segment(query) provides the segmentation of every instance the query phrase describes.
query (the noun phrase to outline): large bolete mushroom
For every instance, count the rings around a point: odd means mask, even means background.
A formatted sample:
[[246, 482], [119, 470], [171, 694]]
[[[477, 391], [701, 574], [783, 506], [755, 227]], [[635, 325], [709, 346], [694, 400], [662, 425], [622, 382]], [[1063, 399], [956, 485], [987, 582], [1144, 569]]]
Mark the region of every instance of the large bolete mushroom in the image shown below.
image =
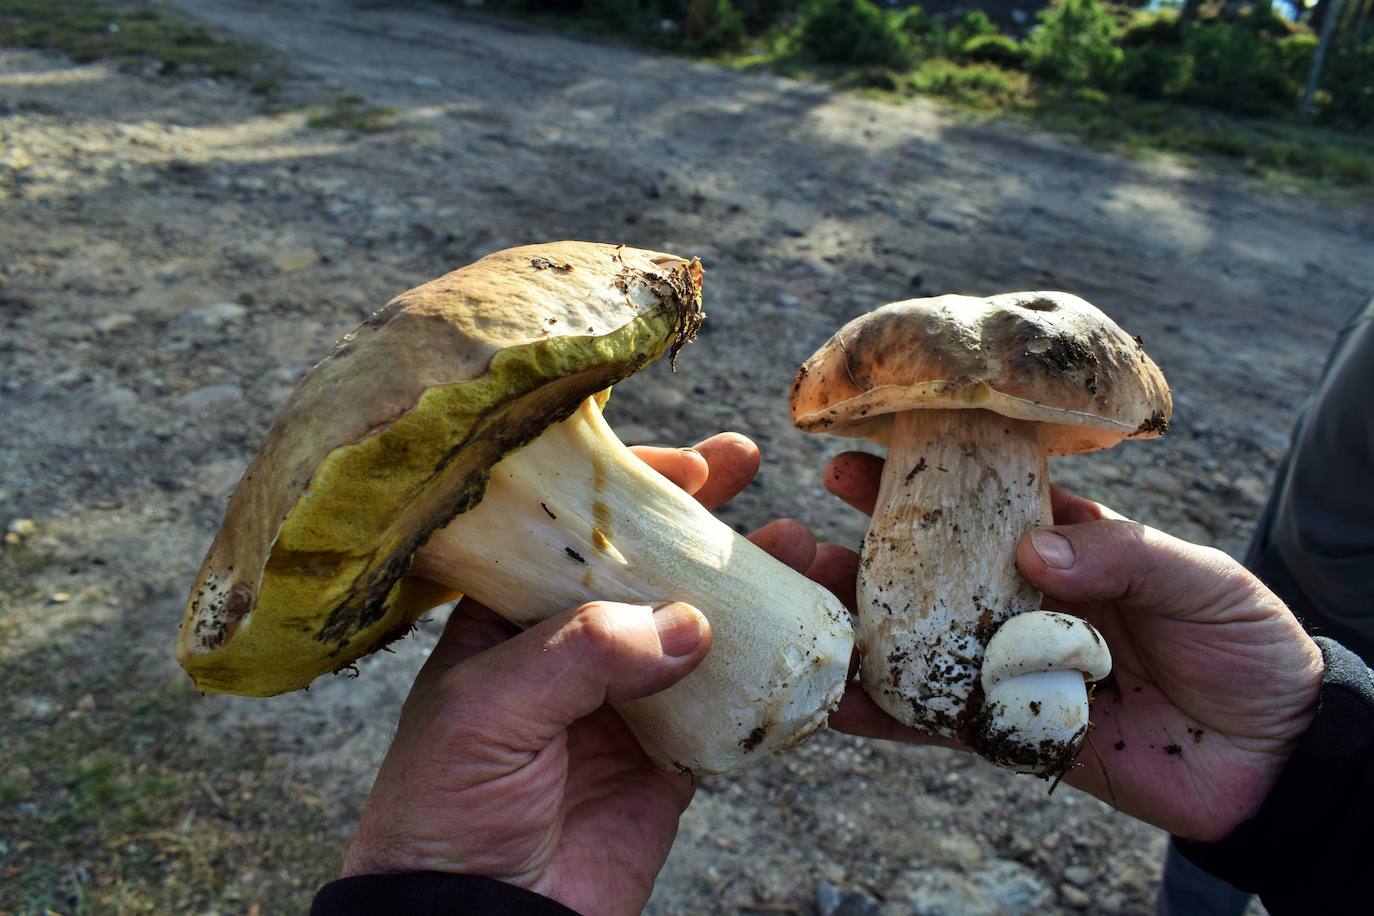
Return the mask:
[[503, 250], [399, 296], [343, 340], [305, 376], [237, 488], [189, 599], [179, 637], [178, 658], [201, 690], [264, 696], [300, 688], [405, 634], [423, 610], [463, 592], [525, 627], [586, 601], [689, 602], [711, 621], [714, 646], [697, 671], [661, 694], [617, 706], [652, 758], [662, 767], [714, 773], [800, 741], [822, 723], [842, 693], [853, 637], [846, 610], [832, 595], [753, 546], [636, 458], [614, 435], [599, 410], [608, 387], [691, 339], [700, 321], [700, 264], [669, 255], [600, 244], [565, 242]]
[[1066, 293], [1032, 292], [977, 298], [953, 295], [888, 304], [848, 323], [801, 366], [791, 396], [792, 420], [802, 430], [871, 438], [889, 448], [875, 510], [865, 539], [859, 577], [861, 671], [864, 688], [885, 711], [904, 723], [969, 742], [995, 763], [1025, 772], [1061, 772], [1070, 765], [1088, 729], [1087, 683], [1108, 675], [1111, 659], [1097, 630], [1077, 618], [1040, 610], [1042, 596], [1016, 571], [1014, 549], [1023, 532], [1052, 523], [1046, 457], [1109, 448], [1123, 439], [1156, 437], [1167, 428], [1172, 403], [1165, 380], [1137, 338], [1128, 336], [1093, 305]]

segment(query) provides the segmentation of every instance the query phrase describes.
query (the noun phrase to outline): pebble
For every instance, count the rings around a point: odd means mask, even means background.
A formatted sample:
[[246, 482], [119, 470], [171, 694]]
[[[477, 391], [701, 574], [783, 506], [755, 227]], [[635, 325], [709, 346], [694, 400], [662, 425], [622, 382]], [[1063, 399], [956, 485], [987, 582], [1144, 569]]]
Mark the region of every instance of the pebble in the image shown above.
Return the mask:
[[1256, 506], [1261, 505], [1267, 500], [1269, 492], [1269, 486], [1264, 480], [1252, 475], [1246, 475], [1236, 479], [1233, 485], [1247, 501]]
[[787, 294], [781, 294], [775, 300], [778, 307], [784, 310], [791, 310], [796, 308], [801, 305], [801, 301], [798, 297]]
[[236, 302], [224, 301], [213, 303], [190, 310], [182, 315], [177, 324], [182, 327], [211, 330], [219, 329], [225, 325], [241, 320], [247, 313], [246, 307]]
[[1091, 868], [1083, 865], [1071, 865], [1063, 869], [1063, 876], [1066, 881], [1071, 884], [1078, 887], [1085, 887], [1093, 881], [1093, 872]]
[[1065, 904], [1076, 909], [1085, 909], [1092, 904], [1092, 898], [1088, 893], [1070, 884], [1065, 883], [1060, 886], [1059, 893]]
[[52, 698], [27, 696], [19, 698], [14, 702], [19, 712], [34, 721], [46, 721], [52, 718], [56, 713], [58, 704]]
[[878, 916], [880, 909], [878, 903], [867, 894], [857, 889], [838, 886], [823, 881], [818, 885], [816, 899], [818, 913], [822, 916]]
[[109, 334], [135, 324], [137, 319], [132, 315], [127, 313], [113, 313], [104, 316], [92, 322], [93, 329], [102, 335]]
[[285, 251], [273, 257], [272, 263], [280, 273], [288, 273], [298, 271], [315, 265], [320, 259], [318, 252], [311, 248], [293, 248]]
[[665, 410], [672, 410], [682, 406], [687, 400], [686, 395], [678, 389], [665, 386], [657, 386], [647, 391], [645, 396], [651, 405], [657, 408]]
[[633, 423], [615, 426], [615, 432], [624, 444], [629, 445], [652, 444], [661, 438], [657, 432], [649, 427]]
[[212, 385], [199, 388], [177, 398], [174, 402], [175, 406], [188, 409], [197, 410], [228, 403], [241, 401], [244, 395], [243, 391], [238, 385]]
[[20, 539], [32, 537], [37, 534], [38, 530], [37, 524], [34, 520], [27, 518], [16, 518], [9, 523], [6, 529], [7, 535], [12, 535], [16, 538]]
[[961, 232], [963, 228], [961, 223], [952, 217], [943, 213], [937, 212], [930, 212], [924, 215], [924, 221], [931, 226], [946, 231], [957, 232]]
[[913, 913], [926, 916], [1002, 916], [1044, 912], [1052, 896], [1051, 890], [1034, 871], [1016, 862], [998, 859], [979, 866], [965, 874], [949, 868], [918, 867], [900, 877], [886, 895], [887, 900], [880, 912], [885, 916], [906, 916]]
[[1183, 490], [1186, 483], [1184, 476], [1177, 472], [1155, 467], [1144, 467], [1137, 471], [1135, 477], [1138, 484], [1166, 495], [1179, 495]]

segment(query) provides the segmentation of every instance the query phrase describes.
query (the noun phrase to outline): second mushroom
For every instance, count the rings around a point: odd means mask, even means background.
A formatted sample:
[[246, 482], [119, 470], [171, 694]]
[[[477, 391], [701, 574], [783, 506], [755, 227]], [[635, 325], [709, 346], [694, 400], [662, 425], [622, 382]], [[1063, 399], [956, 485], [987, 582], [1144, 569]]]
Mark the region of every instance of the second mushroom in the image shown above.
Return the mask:
[[792, 421], [802, 430], [871, 438], [889, 450], [858, 576], [862, 686], [886, 712], [905, 724], [963, 740], [1004, 768], [1041, 774], [1064, 772], [1072, 763], [1088, 729], [1088, 683], [1107, 676], [1112, 661], [1100, 634], [1079, 618], [1040, 609], [1042, 596], [1017, 571], [1013, 552], [1023, 532], [1052, 523], [1046, 457], [1108, 448], [1125, 438], [1153, 438], [1166, 430], [1172, 408], [1168, 385], [1138, 338], [1131, 338], [1094, 306], [1068, 293], [1030, 292], [979, 298], [954, 295], [892, 303], [849, 322], [801, 366], [791, 396]]

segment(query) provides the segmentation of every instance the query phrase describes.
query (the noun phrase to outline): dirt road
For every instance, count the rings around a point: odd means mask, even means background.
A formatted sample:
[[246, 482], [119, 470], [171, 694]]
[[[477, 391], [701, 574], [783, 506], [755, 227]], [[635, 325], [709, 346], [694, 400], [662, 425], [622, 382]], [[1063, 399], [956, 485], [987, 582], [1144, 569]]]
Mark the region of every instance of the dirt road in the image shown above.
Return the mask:
[[[723, 428], [751, 434], [765, 450], [761, 478], [723, 517], [744, 529], [783, 514], [810, 520], [825, 538], [857, 546], [864, 521], [823, 495], [818, 468], [842, 443], [793, 431], [784, 399], [794, 368], [842, 322], [881, 303], [926, 293], [1065, 288], [1089, 298], [1144, 340], [1176, 390], [1176, 424], [1164, 440], [1058, 463], [1056, 478], [1153, 525], [1238, 553], [1298, 406], [1342, 317], [1374, 290], [1374, 214], [1195, 173], [1173, 163], [1112, 158], [1016, 125], [976, 124], [922, 103], [893, 107], [794, 83], [459, 17], [447, 8], [325, 0], [181, 0], [186, 10], [246, 41], [278, 50], [295, 73], [282, 97], [321, 100], [353, 94], [398, 111], [394, 129], [369, 135], [309, 127], [301, 110], [277, 111], [239, 85], [128, 74], [28, 52], [0, 51], [0, 524], [11, 525], [0, 568], [0, 657], [17, 679], [4, 733], [30, 737], [0, 748], [0, 776], [24, 802], [0, 818], [0, 857], [44, 854], [61, 864], [12, 903], [67, 906], [77, 883], [97, 890], [112, 861], [84, 862], [44, 833], [85, 784], [60, 768], [98, 750], [122, 767], [190, 765], [179, 741], [229, 762], [171, 823], [233, 823], [248, 857], [216, 865], [196, 908], [230, 910], [284, 885], [306, 887], [332, 867], [387, 740], [400, 700], [438, 625], [344, 679], [271, 701], [195, 696], [178, 674], [169, 649], [187, 587], [238, 477], [298, 376], [341, 334], [394, 293], [501, 246], [560, 237], [606, 240], [701, 256], [707, 267], [707, 326], [674, 375], [657, 366], [618, 389], [608, 414], [628, 440], [688, 444]], [[650, 908], [653, 913], [812, 912], [846, 888], [861, 911], [998, 912], [1093, 906], [1095, 912], [1148, 912], [1163, 838], [1088, 798], [942, 751], [881, 746], [829, 734], [743, 775], [705, 779]], [[282, 829], [272, 798], [303, 799], [321, 827], [273, 863], [250, 851]], [[45, 735], [76, 727], [87, 741], [53, 754], [54, 777], [21, 761]], [[172, 704], [178, 714], [112, 729], [137, 695]]]

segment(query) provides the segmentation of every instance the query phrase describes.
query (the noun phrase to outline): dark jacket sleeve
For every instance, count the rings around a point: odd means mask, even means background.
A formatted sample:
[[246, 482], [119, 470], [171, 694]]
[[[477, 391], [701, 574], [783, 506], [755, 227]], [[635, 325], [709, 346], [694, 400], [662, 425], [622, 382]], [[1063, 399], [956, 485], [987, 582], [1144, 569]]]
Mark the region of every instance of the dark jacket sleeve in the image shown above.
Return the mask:
[[1293, 913], [1350, 912], [1351, 894], [1364, 887], [1358, 907], [1369, 905], [1367, 894], [1371, 829], [1374, 825], [1374, 675], [1359, 657], [1331, 640], [1318, 639], [1326, 665], [1315, 717], [1257, 815], [1220, 842], [1210, 844], [1176, 840], [1179, 850], [1193, 863], [1242, 890], [1256, 893], [1274, 916]]
[[354, 876], [333, 881], [318, 892], [311, 907], [311, 916], [378, 916], [382, 914], [406, 914], [410, 916], [554, 916], [577, 916], [575, 911], [540, 895], [491, 878], [476, 876], [433, 873], [414, 873]]

